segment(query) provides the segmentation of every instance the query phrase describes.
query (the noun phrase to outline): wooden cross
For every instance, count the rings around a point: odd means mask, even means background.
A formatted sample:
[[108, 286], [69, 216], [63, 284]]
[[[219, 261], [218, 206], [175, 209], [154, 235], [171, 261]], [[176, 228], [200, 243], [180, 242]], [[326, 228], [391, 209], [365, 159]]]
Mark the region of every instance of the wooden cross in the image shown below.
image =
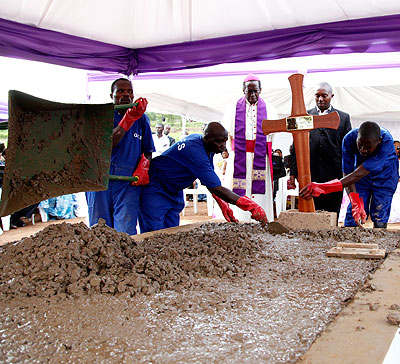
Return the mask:
[[[309, 131], [318, 128], [326, 128], [337, 129], [340, 123], [340, 119], [337, 112], [316, 116], [308, 115], [305, 106], [303, 92], [303, 80], [304, 76], [301, 74], [293, 74], [289, 78], [292, 94], [292, 109], [290, 117], [277, 120], [263, 120], [262, 129], [265, 135], [276, 132], [291, 132], [293, 137], [295, 149], [296, 150], [299, 188], [299, 190], [311, 182], [310, 161], [309, 138]], [[299, 197], [299, 212], [315, 212], [315, 208], [313, 199], [307, 200]]]

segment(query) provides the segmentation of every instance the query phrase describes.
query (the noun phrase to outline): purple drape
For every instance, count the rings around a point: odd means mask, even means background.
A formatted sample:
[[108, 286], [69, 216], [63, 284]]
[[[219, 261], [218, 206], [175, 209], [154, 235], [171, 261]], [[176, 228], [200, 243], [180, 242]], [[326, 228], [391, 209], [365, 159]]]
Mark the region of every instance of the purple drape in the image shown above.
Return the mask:
[[128, 74], [132, 73], [159, 72], [209, 66], [224, 63], [245, 62], [267, 60], [289, 57], [317, 55], [317, 54], [372, 53], [400, 51], [400, 14], [381, 17], [367, 18], [297, 27], [212, 39], [144, 48], [134, 50], [118, 46], [47, 30], [0, 19], [0, 56], [28, 59], [77, 68]]
[[301, 56], [306, 56], [322, 54], [366, 53], [374, 53], [400, 51], [400, 15], [389, 16], [352, 20], [296, 27], [199, 41], [138, 49], [138, 56], [139, 60], [138, 73], [154, 71], [168, 71], [227, 63], [258, 61]]
[[135, 51], [127, 48], [53, 31], [38, 28], [10, 21], [4, 19], [0, 19], [0, 56], [24, 59], [43, 62], [81, 69], [96, 70], [106, 72], [114, 72], [128, 74], [132, 73], [137, 67]]

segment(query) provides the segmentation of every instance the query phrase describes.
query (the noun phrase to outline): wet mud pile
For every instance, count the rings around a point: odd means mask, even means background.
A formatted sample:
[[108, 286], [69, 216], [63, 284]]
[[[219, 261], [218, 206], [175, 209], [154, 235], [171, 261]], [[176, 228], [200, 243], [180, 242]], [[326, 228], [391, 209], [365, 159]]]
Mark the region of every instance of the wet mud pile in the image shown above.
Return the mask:
[[294, 363], [304, 354], [318, 335], [352, 298], [359, 289], [368, 287], [371, 275], [384, 260], [327, 258], [324, 253], [339, 242], [377, 243], [389, 253], [399, 245], [400, 235], [394, 232], [365, 229], [338, 229], [318, 232], [300, 231], [274, 236], [255, 224], [221, 224], [204, 224], [190, 232], [157, 236], [138, 242], [101, 224], [92, 230], [82, 225], [57, 225], [26, 240], [4, 246], [2, 251], [0, 316], [2, 335], [1, 362], [17, 362], [178, 363]]
[[[129, 292], [132, 296], [137, 293], [150, 294], [179, 286], [190, 287], [196, 277], [231, 277], [245, 273], [261, 250], [260, 244], [251, 238], [250, 234], [236, 227], [217, 232], [210, 232], [206, 229], [199, 229], [191, 234], [183, 233], [177, 234], [171, 239], [168, 235], [163, 235], [137, 243], [129, 235], [117, 232], [105, 225], [104, 221], [90, 229], [83, 223], [71, 225], [66, 223], [49, 226], [34, 236], [0, 247], [1, 260], [0, 265], [0, 293], [3, 297], [16, 296], [34, 296], [43, 297], [90, 294], [94, 293], [117, 294]], [[254, 231], [261, 232], [261, 228], [254, 227]]]

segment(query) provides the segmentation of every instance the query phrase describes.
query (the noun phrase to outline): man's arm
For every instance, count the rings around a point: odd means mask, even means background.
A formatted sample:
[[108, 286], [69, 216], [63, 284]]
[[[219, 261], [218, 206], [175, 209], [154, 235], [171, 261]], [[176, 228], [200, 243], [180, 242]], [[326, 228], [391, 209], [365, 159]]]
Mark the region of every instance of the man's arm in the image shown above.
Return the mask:
[[228, 203], [232, 203], [244, 211], [248, 211], [251, 212], [251, 217], [257, 221], [261, 222], [263, 226], [268, 222], [265, 211], [261, 207], [248, 197], [246, 196], [241, 197], [235, 193], [224, 187], [220, 186], [212, 188], [208, 188], [209, 190], [220, 207], [225, 218], [229, 222], [238, 222], [238, 220], [234, 217], [233, 212], [230, 208]]
[[144, 155], [150, 162], [152, 159], [152, 152], [148, 153], [144, 153]]
[[305, 199], [309, 199], [313, 197], [317, 197], [324, 194], [341, 191], [345, 188], [349, 194], [353, 192], [356, 192], [355, 183], [362, 179], [364, 177], [370, 173], [361, 164], [356, 170], [346, 175], [340, 181], [338, 179], [323, 183], [318, 183], [312, 182], [306, 186], [301, 189], [299, 193], [300, 197]]
[[356, 190], [355, 183], [370, 173], [361, 165], [356, 170], [351, 173], [344, 176], [341, 180], [343, 187], [345, 187], [352, 206], [352, 213], [355, 223], [359, 226], [365, 223], [367, 218], [366, 212], [365, 212], [363, 199], [359, 195]]
[[241, 197], [232, 191], [222, 186], [217, 186], [219, 187], [209, 188], [207, 187], [210, 192], [223, 200], [228, 203], [236, 205], [237, 200]]
[[127, 131], [128, 131], [135, 121], [141, 118], [145, 112], [148, 104], [146, 98], [140, 98], [135, 101], [138, 105], [133, 107], [126, 110], [124, 115], [118, 125], [113, 129], [112, 136], [112, 148], [114, 148], [122, 139]]
[[322, 194], [324, 194], [341, 191], [346, 188], [352, 207], [352, 213], [355, 223], [359, 226], [365, 222], [367, 217], [364, 207], [363, 199], [359, 195], [356, 190], [355, 183], [370, 173], [361, 165], [354, 171], [346, 175], [339, 181], [338, 179], [323, 183], [316, 183], [312, 182], [306, 186], [302, 188], [299, 194], [302, 198], [309, 199], [313, 197], [317, 197]]
[[118, 126], [114, 128], [112, 132], [112, 148], [115, 148], [122, 139], [126, 132], [121, 126], [117, 125]]
[[364, 177], [368, 175], [370, 173], [362, 166], [364, 165], [360, 165], [356, 170], [351, 173], [346, 175], [340, 180], [342, 184], [343, 188], [346, 188], [346, 192], [349, 194], [352, 192], [357, 192], [356, 190], [355, 183], [362, 179]]

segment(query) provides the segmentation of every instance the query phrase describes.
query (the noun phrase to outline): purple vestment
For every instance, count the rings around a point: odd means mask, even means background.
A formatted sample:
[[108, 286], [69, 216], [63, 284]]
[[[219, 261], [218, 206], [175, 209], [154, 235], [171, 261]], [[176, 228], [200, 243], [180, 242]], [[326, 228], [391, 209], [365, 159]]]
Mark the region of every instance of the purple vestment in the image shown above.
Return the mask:
[[[244, 97], [238, 100], [236, 107], [235, 126], [234, 151], [235, 149], [233, 184], [233, 191], [239, 195], [244, 196], [246, 192], [246, 98]], [[266, 156], [267, 146], [266, 137], [262, 131], [262, 121], [267, 118], [267, 114], [265, 102], [259, 97], [257, 108], [257, 124], [256, 137], [254, 151], [253, 171], [252, 178], [252, 194], [265, 194], [266, 164]]]

